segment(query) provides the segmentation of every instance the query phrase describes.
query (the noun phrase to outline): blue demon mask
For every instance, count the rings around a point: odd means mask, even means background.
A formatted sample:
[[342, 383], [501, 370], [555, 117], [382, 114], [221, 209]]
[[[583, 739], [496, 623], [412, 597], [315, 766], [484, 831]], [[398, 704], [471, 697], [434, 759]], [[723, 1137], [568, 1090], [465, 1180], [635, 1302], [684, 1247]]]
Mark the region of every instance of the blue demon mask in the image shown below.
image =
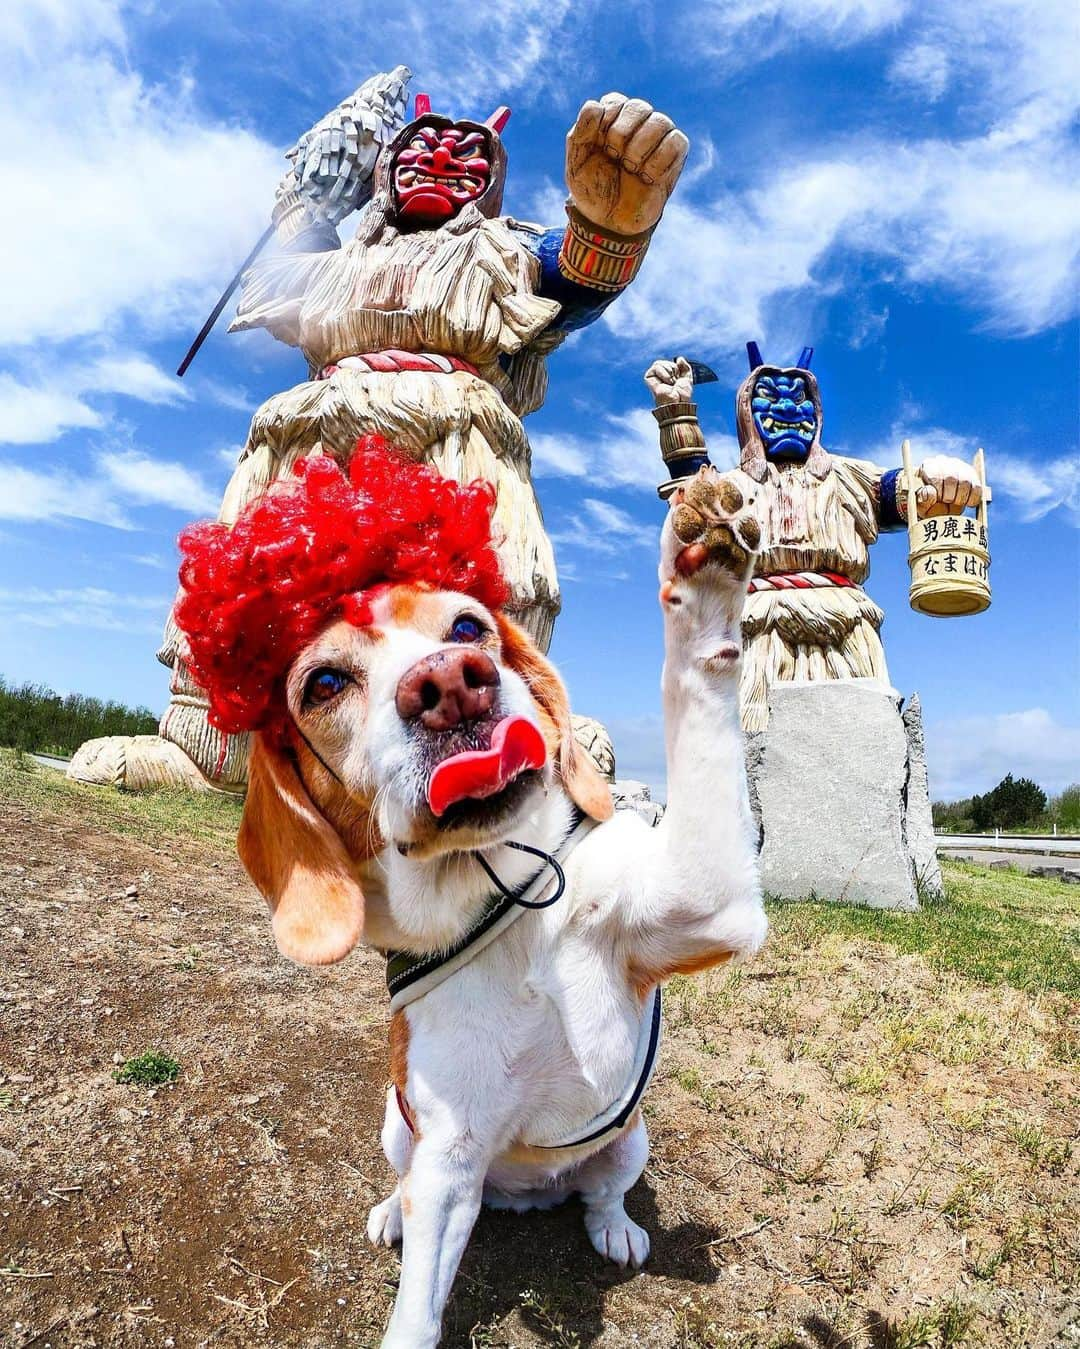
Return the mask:
[[776, 371], [762, 370], [754, 382], [751, 404], [754, 425], [768, 459], [806, 461], [818, 430], [818, 415], [808, 381], [800, 370]]

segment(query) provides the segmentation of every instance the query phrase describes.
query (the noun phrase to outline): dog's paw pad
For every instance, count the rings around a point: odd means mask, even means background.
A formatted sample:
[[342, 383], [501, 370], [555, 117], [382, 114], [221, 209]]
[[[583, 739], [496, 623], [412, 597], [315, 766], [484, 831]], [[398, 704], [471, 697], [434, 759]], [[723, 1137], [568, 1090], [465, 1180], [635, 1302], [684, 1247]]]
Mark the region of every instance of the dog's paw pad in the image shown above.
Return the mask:
[[367, 1225], [367, 1237], [373, 1245], [391, 1247], [399, 1243], [402, 1238], [402, 1213], [399, 1193], [396, 1189], [389, 1197], [372, 1208], [369, 1214]]
[[761, 530], [754, 508], [754, 499], [747, 480], [737, 481], [734, 474], [722, 475], [712, 469], [702, 469], [679, 493], [671, 513], [671, 530], [681, 547], [677, 550], [674, 561], [676, 571], [682, 576], [691, 576], [710, 563], [742, 578], [746, 576], [761, 539]]
[[650, 1240], [647, 1232], [623, 1212], [586, 1219], [588, 1235], [595, 1250], [603, 1257], [622, 1267], [631, 1266], [637, 1269], [644, 1264], [650, 1254]]

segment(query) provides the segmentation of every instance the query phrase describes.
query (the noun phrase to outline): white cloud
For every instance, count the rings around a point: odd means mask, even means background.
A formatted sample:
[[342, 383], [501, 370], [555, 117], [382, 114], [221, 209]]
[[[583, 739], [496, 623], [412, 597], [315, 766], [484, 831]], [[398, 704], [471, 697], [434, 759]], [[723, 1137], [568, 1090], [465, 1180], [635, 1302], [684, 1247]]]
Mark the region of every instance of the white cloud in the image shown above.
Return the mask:
[[67, 430], [77, 428], [99, 428], [103, 422], [101, 414], [86, 403], [82, 398], [65, 387], [60, 376], [50, 383], [35, 386], [23, 384], [8, 372], [0, 372], [0, 441], [7, 443], [27, 444], [51, 441]]
[[694, 11], [700, 28], [694, 35], [707, 50], [743, 61], [765, 60], [798, 42], [834, 46], [846, 46], [896, 26], [909, 8], [908, 0], [803, 0], [795, 6], [780, 0], [713, 0]]
[[[772, 164], [752, 165], [748, 186], [708, 192], [710, 176], [684, 181], [670, 204], [637, 284], [604, 318], [617, 333], [656, 350], [680, 342], [736, 349], [749, 333], [778, 346], [805, 341], [806, 334], [785, 331], [794, 308], [805, 315], [815, 301], [846, 285], [866, 257], [887, 261], [907, 286], [941, 290], [967, 303], [981, 325], [1012, 336], [1034, 333], [1069, 318], [1077, 308], [1077, 237], [1080, 232], [1080, 166], [1071, 128], [1079, 104], [1073, 0], [984, 0], [976, 6], [953, 0], [934, 5], [817, 0], [809, 6], [783, 6], [775, 0], [749, 0], [705, 11], [704, 31], [744, 61], [765, 59], [770, 51], [812, 38], [837, 45], [891, 26], [903, 14], [908, 45], [891, 67], [893, 78], [920, 83], [920, 97], [937, 97], [951, 79], [966, 100], [956, 138], [906, 136], [877, 130], [801, 144], [787, 132], [784, 192], [776, 192]], [[933, 53], [949, 51], [948, 67]]]
[[185, 400], [191, 395], [143, 354], [129, 351], [107, 351], [87, 363], [51, 362], [44, 373], [24, 366], [18, 376], [10, 372], [0, 372], [0, 442], [22, 444], [51, 442], [70, 429], [98, 429], [105, 425], [104, 413], [87, 401], [88, 397], [119, 395], [154, 404], [170, 404]]
[[928, 723], [926, 727], [927, 755], [932, 796], [936, 800], [954, 800], [989, 791], [1008, 773], [1033, 779], [1050, 795], [1077, 780], [1080, 761], [1080, 727], [1061, 724], [1044, 708], [1033, 708], [1022, 711]]
[[[542, 432], [531, 437], [534, 474], [539, 477], [587, 478], [592, 486], [639, 488], [653, 493], [666, 476], [659, 445], [658, 426], [648, 407], [643, 406], [620, 413], [607, 413], [597, 420], [594, 434], [586, 437], [572, 433]], [[734, 436], [707, 430], [708, 452], [713, 463], [723, 469], [737, 465], [739, 456], [738, 443]]]
[[930, 42], [920, 42], [905, 48], [892, 62], [888, 74], [890, 81], [905, 87], [933, 103], [941, 98], [948, 84], [949, 63], [946, 51]]
[[191, 515], [215, 513], [220, 501], [199, 476], [182, 464], [154, 459], [136, 450], [105, 451], [97, 457], [97, 464], [107, 482], [124, 498], [136, 504], [166, 506]]
[[614, 556], [629, 548], [645, 547], [653, 550], [658, 544], [659, 526], [639, 521], [627, 512], [609, 501], [593, 497], [587, 497], [582, 500], [580, 509], [561, 516], [559, 529], [550, 535], [555, 548], [567, 547], [584, 549], [593, 555]]
[[0, 495], [0, 519], [22, 522], [48, 522], [66, 519], [84, 520], [126, 530], [136, 528], [107, 484], [92, 478], [59, 470], [32, 470], [13, 463], [0, 463], [0, 479], [3, 483], [3, 491]]
[[121, 3], [102, 0], [8, 0], [2, 31], [9, 43], [0, 100], [0, 141], [5, 147], [5, 197], [10, 206], [0, 218], [0, 250], [6, 259], [4, 304], [0, 321], [0, 342], [30, 345], [114, 329], [121, 320], [134, 318], [157, 332], [187, 328], [263, 227], [280, 165], [278, 152], [249, 131], [208, 121], [195, 105], [191, 85], [180, 78], [168, 87], [147, 87], [125, 59]]
[[218, 498], [199, 476], [182, 464], [157, 460], [135, 449], [116, 449], [100, 452], [95, 458], [95, 472], [88, 473], [59, 469], [30, 469], [14, 463], [0, 463], [0, 479], [5, 487], [0, 497], [0, 519], [24, 522], [47, 522], [68, 519], [83, 520], [125, 530], [138, 528], [128, 508], [154, 506], [169, 508], [188, 515], [216, 514]]
[[171, 601], [167, 597], [133, 595], [92, 587], [50, 589], [32, 587], [21, 589], [0, 588], [0, 616], [6, 620], [44, 628], [73, 627], [130, 632], [155, 632], [160, 630]]

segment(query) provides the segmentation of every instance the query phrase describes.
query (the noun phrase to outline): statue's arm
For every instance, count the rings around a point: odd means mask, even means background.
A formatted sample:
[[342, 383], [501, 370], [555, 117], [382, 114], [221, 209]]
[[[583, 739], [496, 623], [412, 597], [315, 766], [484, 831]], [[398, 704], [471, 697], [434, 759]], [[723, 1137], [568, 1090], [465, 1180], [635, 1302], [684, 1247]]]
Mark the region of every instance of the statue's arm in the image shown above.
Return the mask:
[[612, 93], [584, 104], [566, 140], [567, 225], [547, 230], [519, 226], [540, 266], [539, 294], [560, 303], [561, 313], [553, 326], [567, 332], [590, 324], [632, 281], [643, 261], [651, 236], [682, 170], [690, 142], [669, 118], [644, 101]]
[[[982, 498], [981, 484], [972, 465], [953, 456], [932, 454], [914, 471], [917, 480], [916, 509], [919, 517], [949, 512], [957, 513], [970, 506], [978, 506]], [[881, 472], [876, 496], [879, 516], [879, 527], [883, 532], [907, 528], [907, 486], [903, 469], [897, 468]]]
[[275, 232], [274, 237], [280, 251], [294, 253], [319, 253], [340, 249], [341, 241], [336, 229], [325, 217], [316, 215], [309, 202], [296, 188], [294, 175], [291, 171], [286, 174], [278, 188], [271, 217]]
[[693, 377], [690, 363], [681, 356], [674, 360], [662, 359], [653, 362], [644, 375], [644, 380], [654, 399], [653, 414], [658, 423], [661, 453], [670, 479], [657, 490], [665, 500], [682, 481], [694, 475], [709, 462], [706, 443], [697, 415], [697, 404], [692, 401]]

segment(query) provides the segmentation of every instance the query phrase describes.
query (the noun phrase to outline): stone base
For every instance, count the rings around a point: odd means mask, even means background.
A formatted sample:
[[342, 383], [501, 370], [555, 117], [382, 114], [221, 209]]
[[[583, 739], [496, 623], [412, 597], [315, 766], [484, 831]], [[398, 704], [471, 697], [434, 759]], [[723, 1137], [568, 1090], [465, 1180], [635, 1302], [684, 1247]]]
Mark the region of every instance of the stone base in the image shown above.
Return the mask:
[[941, 875], [934, 849], [919, 703], [913, 699], [902, 717], [900, 695], [875, 679], [794, 683], [772, 687], [767, 730], [747, 737], [747, 765], [751, 803], [760, 830], [762, 881], [766, 893], [786, 899], [814, 898], [894, 909], [916, 910], [922, 895], [941, 892]]

